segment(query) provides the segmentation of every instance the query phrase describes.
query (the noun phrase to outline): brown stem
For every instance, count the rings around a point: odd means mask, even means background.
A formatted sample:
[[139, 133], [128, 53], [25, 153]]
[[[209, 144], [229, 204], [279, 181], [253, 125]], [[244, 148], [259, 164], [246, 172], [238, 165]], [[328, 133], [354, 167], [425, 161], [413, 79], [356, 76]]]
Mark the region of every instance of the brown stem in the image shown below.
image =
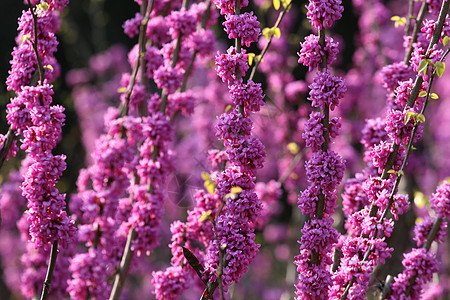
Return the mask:
[[133, 68], [129, 83], [127, 89], [126, 94], [125, 103], [121, 110], [121, 116], [125, 116], [128, 115], [130, 102], [132, 93], [136, 82], [138, 73], [141, 66], [144, 60], [143, 59], [146, 47], [146, 30], [147, 26], [153, 6], [154, 0], [150, 0], [147, 5], [147, 1], [142, 1], [141, 11], [145, 11], [145, 14], [140, 26], [138, 41], [138, 58]]
[[[39, 80], [41, 84], [42, 84], [44, 80], [44, 76], [45, 72], [42, 63], [38, 50], [38, 42], [37, 21], [37, 17], [35, 13], [34, 8], [31, 4], [30, 0], [27, 0], [30, 11], [32, 15], [33, 21], [33, 26], [34, 42], [31, 42], [33, 49], [35, 53], [38, 65]], [[41, 100], [41, 104], [42, 106], [42, 102]]]
[[413, 16], [414, 10], [414, 0], [409, 0], [409, 4], [408, 15], [407, 22], [405, 27], [404, 36], [409, 36], [412, 23]]
[[1, 169], [11, 147], [15, 138], [15, 136], [13, 131], [10, 127], [5, 137], [5, 139], [3, 143], [3, 146], [0, 151], [0, 169]]
[[126, 244], [118, 272], [117, 272], [109, 299], [110, 300], [118, 300], [120, 297], [129, 269], [134, 253], [131, 249], [132, 241], [135, 239], [137, 235], [133, 227], [130, 228]]
[[423, 1], [422, 5], [419, 12], [413, 29], [412, 38], [410, 42], [409, 47], [406, 52], [404, 60], [404, 63], [408, 65], [411, 58], [412, 53], [413, 49], [413, 45], [417, 40], [418, 33], [423, 21], [425, 15], [427, 11], [428, 5], [427, 1]]
[[58, 253], [58, 240], [56, 240], [52, 245], [50, 253], [50, 255], [47, 272], [46, 277], [44, 282], [40, 300], [47, 300], [49, 295], [51, 283], [56, 262]]
[[[182, 36], [180, 32], [176, 40], [172, 58], [171, 63], [171, 68], [175, 68], [179, 58], [179, 54], [181, 48]], [[166, 109], [168, 97], [168, 93], [164, 88], [161, 95], [161, 99], [160, 112], [164, 114]], [[187, 8], [188, 1], [184, 0], [182, 4], [182, 8]]]
[[[192, 71], [195, 60], [198, 53], [196, 49], [192, 55], [192, 56], [188, 66], [184, 74], [184, 76], [183, 81], [180, 88], [180, 92], [184, 92], [186, 89], [187, 82], [190, 75]], [[211, 0], [207, 1], [206, 10], [205, 14], [203, 15], [201, 24], [201, 28], [206, 28], [207, 21], [210, 18]]]
[[[259, 57], [255, 62], [248, 80], [252, 80], [259, 65], [263, 59], [264, 56], [269, 48], [274, 37], [272, 34], [269, 38], [268, 42], [263, 49]], [[273, 27], [278, 28], [286, 12], [290, 9], [292, 2], [291, 0], [288, 5], [286, 5], [282, 11], [280, 13]]]

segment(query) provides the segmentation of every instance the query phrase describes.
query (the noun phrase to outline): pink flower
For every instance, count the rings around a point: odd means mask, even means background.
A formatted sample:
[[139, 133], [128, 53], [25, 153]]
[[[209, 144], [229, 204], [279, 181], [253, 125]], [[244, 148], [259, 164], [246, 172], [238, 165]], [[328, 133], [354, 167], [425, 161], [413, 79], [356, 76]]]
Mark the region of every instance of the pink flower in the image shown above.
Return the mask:
[[308, 100], [312, 101], [312, 107], [319, 107], [323, 110], [328, 106], [332, 111], [339, 103], [339, 99], [343, 98], [344, 95], [347, 89], [343, 80], [341, 77], [337, 77], [332, 75], [328, 72], [319, 72], [315, 78], [314, 77], [314, 82], [309, 85], [310, 90], [311, 88], [310, 95]]
[[260, 24], [257, 20], [257, 16], [253, 16], [253, 12], [237, 15], [231, 14], [224, 15], [226, 20], [223, 24], [228, 35], [228, 39], [241, 38], [241, 43], [249, 47], [252, 42], [257, 42], [260, 34], [261, 36]]
[[313, 26], [320, 30], [324, 27], [328, 28], [332, 26], [335, 21], [341, 18], [344, 8], [341, 4], [341, 0], [329, 0], [325, 1], [321, 0], [311, 0], [307, 6], [308, 11], [307, 16]]
[[227, 82], [230, 86], [236, 79], [236, 68], [241, 72], [242, 76], [245, 76], [245, 72], [248, 70], [249, 66], [247, 62], [248, 60], [248, 56], [243, 48], [241, 53], [237, 53], [235, 48], [231, 46], [228, 50], [226, 54], [221, 54], [218, 51], [216, 58], [216, 70], [218, 75], [222, 80], [223, 82]]
[[123, 25], [124, 32], [131, 38], [139, 34], [139, 28], [142, 22], [143, 18], [143, 17], [140, 13], [136, 13], [135, 16], [135, 17], [125, 21], [125, 22]]
[[443, 182], [443, 183], [438, 186], [435, 193], [433, 193], [431, 199], [430, 197], [431, 208], [438, 214], [439, 218], [444, 219], [444, 220], [449, 218], [450, 216], [450, 182], [446, 181]]
[[326, 57], [326, 65], [329, 66], [335, 61], [338, 53], [338, 43], [334, 41], [331, 37], [325, 37], [325, 47], [323, 50], [319, 44], [319, 37], [312, 34], [306, 37], [304, 43], [300, 43], [301, 49], [298, 53], [299, 57], [298, 63], [300, 63], [308, 67], [310, 72], [315, 68], [319, 68], [323, 57]]
[[[220, 12], [222, 15], [227, 14], [234, 14], [235, 9], [235, 5], [236, 1], [234, 0], [213, 0], [212, 2], [215, 4], [218, 9], [220, 9]], [[244, 0], [240, 1], [240, 8], [242, 8], [248, 6], [248, 0]]]
[[244, 85], [241, 78], [240, 80], [236, 81], [231, 85], [230, 90], [231, 99], [232, 99], [235, 105], [242, 105], [244, 108], [244, 112], [246, 116], [251, 112], [257, 112], [264, 103], [263, 99], [264, 97], [262, 89], [260, 83], [256, 83], [250, 80]]

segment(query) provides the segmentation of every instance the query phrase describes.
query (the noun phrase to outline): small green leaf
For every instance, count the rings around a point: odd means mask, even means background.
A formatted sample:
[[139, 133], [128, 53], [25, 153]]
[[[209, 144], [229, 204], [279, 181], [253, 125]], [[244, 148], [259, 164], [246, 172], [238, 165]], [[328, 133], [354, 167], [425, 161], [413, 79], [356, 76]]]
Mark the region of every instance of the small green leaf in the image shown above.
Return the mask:
[[39, 10], [47, 11], [49, 7], [49, 4], [47, 2], [43, 2], [41, 3], [36, 5], [36, 8]]
[[44, 66], [43, 67], [52, 71], [54, 70], [52, 65], [49, 64]]
[[27, 35], [23, 35], [21, 38], [21, 43], [23, 44], [26, 40], [30, 40], [31, 39], [31, 35], [29, 34], [25, 34]]
[[253, 62], [256, 55], [254, 54], [256, 53], [248, 53], [248, 64], [251, 66]]
[[424, 59], [419, 63], [418, 69], [419, 75], [422, 71], [425, 74], [427, 70], [428, 64], [428, 60]]
[[410, 111], [406, 113], [404, 122], [406, 126], [407, 122], [408, 123], [411, 118], [411, 117], [415, 117], [416, 113], [412, 111]]
[[232, 106], [231, 105], [227, 105], [226, 109], [225, 107], [225, 112], [227, 112], [231, 110], [232, 108]]
[[209, 174], [210, 173], [204, 172], [201, 173], [201, 178], [204, 180], [209, 180], [210, 177]]
[[117, 90], [118, 93], [123, 93], [127, 92], [127, 88], [125, 87], [119, 87]]
[[404, 176], [404, 171], [403, 170], [399, 170], [399, 171], [395, 173], [398, 175]]
[[390, 170], [386, 173], [391, 174], [395, 174], [396, 172], [397, 171], [390, 169], [392, 170]]
[[435, 100], [439, 99], [439, 97], [436, 93], [432, 93], [431, 92], [430, 97]]
[[278, 38], [280, 38], [281, 34], [280, 28], [276, 27], [277, 28], [272, 28], [273, 31], [273, 35], [277, 37]]
[[277, 10], [280, 8], [280, 0], [273, 0], [273, 5], [276, 11]]
[[446, 35], [443, 39], [443, 45], [446, 46], [450, 38], [447, 36]]
[[418, 149], [412, 145], [411, 147], [411, 151], [412, 150], [414, 151]]
[[[287, 8], [293, 0], [281, 0], [282, 4], [284, 8]], [[287, 10], [288, 13], [289, 11], [291, 7], [290, 6]]]
[[425, 97], [427, 94], [427, 92], [425, 91], [421, 91], [418, 96], [419, 97]]
[[288, 144], [286, 148], [294, 155], [298, 153], [300, 149], [299, 148], [298, 144], [297, 144], [293, 142], [292, 142]]
[[269, 37], [271, 29], [267, 27], [262, 30], [262, 35], [268, 39], [270, 38], [270, 35]]
[[211, 216], [212, 211], [210, 210], [203, 212], [200, 218], [199, 217], [199, 221], [200, 223], [210, 218]]
[[417, 114], [417, 117], [416, 115], [417, 122], [424, 123], [425, 121], [425, 116], [422, 114]]
[[444, 62], [438, 61], [438, 63], [437, 61], [435, 65], [436, 67], [436, 73], [437, 73], [439, 77], [443, 77], [442, 76], [445, 70], [446, 64]]
[[395, 22], [395, 24], [394, 24], [396, 28], [400, 26], [404, 26], [406, 23], [406, 19], [407, 18], [398, 16], [394, 16], [390, 18], [392, 19], [391, 20]]

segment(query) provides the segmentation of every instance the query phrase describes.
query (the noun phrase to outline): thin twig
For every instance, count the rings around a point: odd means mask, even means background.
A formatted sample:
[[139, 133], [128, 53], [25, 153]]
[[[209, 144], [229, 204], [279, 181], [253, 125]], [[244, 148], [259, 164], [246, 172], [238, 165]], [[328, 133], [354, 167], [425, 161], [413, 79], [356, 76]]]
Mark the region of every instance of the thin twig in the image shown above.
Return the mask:
[[[249, 77], [248, 80], [253, 80], [253, 78], [259, 65], [262, 61], [264, 56], [268, 50], [271, 44], [274, 37], [274, 35], [271, 35], [267, 43], [261, 52], [258, 59], [256, 60]], [[291, 0], [284, 8], [279, 15], [273, 27], [278, 28], [284, 16], [290, 8], [292, 4]]]
[[133, 227], [130, 228], [126, 244], [118, 272], [115, 277], [113, 287], [110, 295], [109, 300], [118, 300], [120, 297], [126, 277], [128, 273], [131, 262], [133, 257], [134, 251], [131, 250], [132, 242], [136, 237], [137, 235]]
[[56, 240], [52, 245], [50, 255], [47, 272], [42, 291], [41, 295], [40, 300], [47, 300], [49, 295], [51, 283], [55, 266], [56, 266], [56, 262], [58, 253], [58, 240]]

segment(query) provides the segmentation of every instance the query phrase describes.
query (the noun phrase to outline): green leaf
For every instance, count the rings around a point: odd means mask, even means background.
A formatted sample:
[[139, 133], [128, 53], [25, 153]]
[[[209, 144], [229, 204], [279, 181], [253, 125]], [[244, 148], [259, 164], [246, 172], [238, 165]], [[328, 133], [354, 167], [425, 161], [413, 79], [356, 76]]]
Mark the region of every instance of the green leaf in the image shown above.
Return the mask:
[[395, 173], [398, 175], [404, 176], [404, 171], [403, 170], [399, 170], [399, 171]]
[[281, 34], [280, 28], [276, 27], [277, 28], [272, 28], [274, 36], [277, 36], [275, 37], [280, 38]]
[[210, 210], [203, 212], [200, 218], [199, 217], [199, 221], [200, 223], [206, 220], [207, 218], [208, 220], [211, 216], [212, 211]]
[[395, 174], [396, 172], [397, 171], [390, 169], [392, 170], [390, 170], [386, 173], [391, 174]]
[[446, 35], [443, 39], [443, 45], [446, 46], [450, 38], [447, 36]]
[[446, 64], [444, 62], [438, 61], [438, 63], [437, 61], [435, 65], [436, 67], [436, 73], [437, 73], [439, 77], [443, 77], [442, 76], [445, 70]]
[[404, 26], [406, 23], [406, 18], [404, 17], [397, 16], [393, 16], [392, 18], [391, 16], [391, 21], [393, 21], [396, 23], [394, 24], [396, 28], [400, 26]]
[[127, 92], [127, 88], [125, 87], [119, 87], [117, 90], [118, 93], [123, 93]]
[[262, 35], [268, 39], [270, 38], [270, 33], [271, 29], [267, 27], [262, 30]]
[[248, 53], [248, 64], [251, 66], [253, 62], [255, 57], [255, 53]]
[[418, 96], [419, 97], [425, 97], [427, 94], [427, 92], [425, 91], [421, 91]]
[[54, 70], [52, 65], [48, 64], [49, 65], [44, 65], [43, 67], [48, 69], [52, 71]]
[[23, 44], [26, 40], [30, 40], [31, 39], [31, 35], [29, 34], [25, 34], [27, 35], [23, 35], [21, 38], [21, 43]]
[[404, 122], [405, 124], [406, 125], [409, 121], [411, 118], [412, 116], [413, 118], [416, 114], [415, 112], [411, 111], [410, 111], [406, 113]]
[[424, 59], [419, 63], [418, 69], [419, 75], [422, 71], [425, 74], [427, 70], [428, 64], [428, 60]]
[[292, 142], [288, 144], [286, 148], [294, 155], [298, 153], [300, 149], [298, 145], [299, 144], [297, 144], [293, 142]]
[[439, 96], [435, 93], [431, 93], [430, 97], [435, 100], [439, 99]]
[[49, 4], [47, 2], [43, 2], [41, 3], [36, 5], [36, 8], [39, 10], [47, 11], [49, 7]]
[[417, 122], [424, 123], [425, 121], [425, 116], [422, 114], [417, 114], [416, 119], [417, 117]]
[[[287, 6], [290, 5], [293, 0], [281, 0], [283, 7], [285, 8], [289, 7]], [[289, 11], [291, 7], [291, 5], [287, 10], [288, 13]]]
[[273, 5], [276, 11], [277, 10], [280, 8], [280, 0], [273, 0]]

